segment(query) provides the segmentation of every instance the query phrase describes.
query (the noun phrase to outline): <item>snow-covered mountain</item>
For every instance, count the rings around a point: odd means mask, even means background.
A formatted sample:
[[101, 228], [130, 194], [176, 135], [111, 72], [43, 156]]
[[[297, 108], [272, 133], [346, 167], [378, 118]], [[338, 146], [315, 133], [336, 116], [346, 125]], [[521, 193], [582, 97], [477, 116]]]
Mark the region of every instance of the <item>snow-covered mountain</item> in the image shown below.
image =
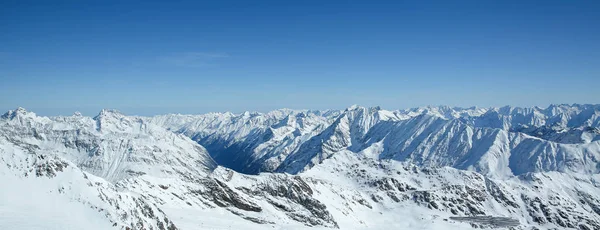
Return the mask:
[[536, 107], [532, 108], [505, 107], [499, 108], [452, 108], [443, 106], [391, 111], [383, 110], [379, 107], [369, 108], [353, 106], [343, 111], [327, 111], [323, 112], [307, 111], [279, 110], [264, 114], [260, 113], [187, 115], [166, 115], [147, 118], [149, 122], [188, 136], [207, 148], [215, 160], [220, 164], [244, 173], [271, 172], [285, 172], [296, 174], [309, 168], [343, 149], [357, 152], [375, 145], [379, 146], [380, 152], [375, 153], [378, 158], [413, 162], [420, 166], [448, 166], [476, 171], [493, 177], [503, 177], [532, 172], [555, 171], [568, 172], [597, 173], [600, 148], [600, 105], [553, 105], [544, 109]]
[[286, 109], [282, 109], [263, 114], [256, 112], [245, 112], [240, 114], [224, 113], [212, 113], [201, 115], [166, 115], [147, 118], [148, 123], [156, 124], [178, 133], [182, 133], [207, 148], [211, 155], [219, 164], [241, 172], [255, 174], [262, 171], [274, 171], [285, 157], [296, 150], [300, 144], [327, 128], [340, 113], [340, 111], [298, 111]]
[[3, 115], [0, 127], [0, 134], [5, 141], [18, 147], [27, 148], [31, 151], [46, 153], [55, 153], [60, 157], [72, 162], [85, 171], [113, 182], [144, 174], [163, 177], [178, 173], [206, 175], [217, 166], [205, 149], [182, 135], [173, 133], [135, 117], [127, 117], [115, 110], [103, 110], [94, 118], [84, 117], [78, 114], [68, 117], [39, 117], [32, 113], [20, 108]]
[[392, 111], [354, 106], [342, 111], [277, 110], [267, 113], [247, 112], [239, 114], [215, 113], [200, 115], [166, 115], [151, 117], [126, 116], [114, 110], [104, 110], [94, 118], [76, 115], [65, 117], [40, 117], [21, 108], [7, 112], [0, 119], [0, 181], [11, 185], [0, 191], [0, 226], [20, 226], [24, 229], [81, 229], [85, 228], [108, 229], [265, 229], [329, 228], [352, 229], [386, 229], [393, 227], [404, 229], [460, 229], [480, 227], [526, 229], [539, 228], [600, 229], [599, 138], [600, 105], [554, 105], [547, 108], [471, 108], [429, 107]]
[[[69, 213], [83, 208], [91, 209], [91, 213], [97, 212], [94, 222], [102, 223], [96, 228], [103, 229], [114, 227], [126, 229], [178, 229], [172, 217], [162, 210], [170, 210], [176, 213], [187, 213], [186, 208], [195, 211], [217, 209], [212, 215], [218, 217], [217, 227], [224, 227], [226, 218], [235, 218], [245, 226], [248, 222], [265, 224], [286, 221], [294, 226], [311, 225], [337, 227], [323, 204], [308, 195], [306, 185], [301, 178], [280, 174], [245, 179], [246, 186], [240, 184], [228, 185], [225, 179], [216, 179], [215, 175], [223, 174], [233, 176], [233, 171], [221, 172], [226, 169], [219, 169], [204, 148], [185, 136], [174, 133], [136, 117], [127, 117], [114, 110], [103, 110], [98, 116], [91, 118], [78, 115], [67, 117], [41, 117], [20, 108], [3, 115], [0, 120], [0, 172], [3, 182], [11, 183], [11, 189], [3, 189], [0, 203], [2, 216], [8, 216], [18, 220], [0, 218], [0, 226], [14, 221], [28, 229], [77, 229], [88, 228], [71, 224], [65, 216], [58, 222], [46, 221], [56, 215], [47, 211], [33, 214], [33, 223], [21, 223], [29, 221], [18, 216], [24, 207], [31, 209], [55, 210], [61, 207], [53, 207], [54, 197], [59, 196], [69, 209], [63, 211]], [[37, 203], [11, 201], [23, 192], [51, 199]], [[282, 210], [277, 209], [279, 204], [287, 204], [289, 208]]]

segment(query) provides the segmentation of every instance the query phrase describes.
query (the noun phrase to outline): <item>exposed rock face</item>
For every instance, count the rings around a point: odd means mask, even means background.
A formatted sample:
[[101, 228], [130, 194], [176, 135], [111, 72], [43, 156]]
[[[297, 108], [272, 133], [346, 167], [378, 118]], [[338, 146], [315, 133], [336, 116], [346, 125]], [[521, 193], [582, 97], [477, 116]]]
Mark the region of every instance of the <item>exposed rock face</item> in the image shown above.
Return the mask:
[[255, 204], [250, 201], [244, 199], [239, 196], [236, 192], [231, 189], [223, 182], [217, 179], [211, 180], [205, 180], [204, 185], [207, 187], [208, 191], [201, 193], [204, 195], [211, 201], [221, 207], [227, 207], [231, 206], [245, 211], [258, 212], [262, 211], [262, 208]]
[[[263, 174], [260, 176], [254, 176], [242, 175], [220, 167], [214, 174], [227, 174], [229, 179], [226, 183], [236, 186], [236, 190], [240, 191], [249, 196], [255, 199], [259, 199], [267, 203], [283, 213], [288, 217], [293, 220], [303, 223], [308, 226], [324, 226], [337, 228], [338, 226], [324, 204], [312, 196], [314, 192], [308, 183], [303, 180], [301, 176], [292, 176], [281, 174]], [[252, 181], [252, 183], [240, 187], [240, 181]], [[220, 183], [225, 185], [225, 181]]]
[[493, 228], [512, 227], [516, 227], [520, 225], [519, 221], [517, 220], [505, 217], [482, 216], [475, 216], [471, 217], [451, 217], [449, 219], [464, 222], [469, 222], [474, 227], [486, 228], [487, 227]]

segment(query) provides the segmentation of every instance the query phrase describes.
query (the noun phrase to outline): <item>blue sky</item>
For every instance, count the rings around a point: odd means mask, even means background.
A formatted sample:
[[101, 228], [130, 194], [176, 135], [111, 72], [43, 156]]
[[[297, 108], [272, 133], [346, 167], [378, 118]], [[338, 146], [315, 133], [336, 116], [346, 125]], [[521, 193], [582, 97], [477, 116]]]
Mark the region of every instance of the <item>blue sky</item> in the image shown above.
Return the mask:
[[148, 115], [167, 113], [200, 113], [214, 111], [265, 111], [278, 108], [310, 109], [341, 108], [356, 104], [394, 109], [429, 105], [472, 106], [546, 106], [551, 103], [599, 103], [600, 93], [600, 1], [426, 1], [266, 1], [175, 1], [171, 2], [123, 1], [1, 1], [0, 10], [0, 109], [4, 111], [21, 106], [43, 115], [72, 114], [75, 110], [93, 116], [102, 108], [116, 108], [128, 114]]

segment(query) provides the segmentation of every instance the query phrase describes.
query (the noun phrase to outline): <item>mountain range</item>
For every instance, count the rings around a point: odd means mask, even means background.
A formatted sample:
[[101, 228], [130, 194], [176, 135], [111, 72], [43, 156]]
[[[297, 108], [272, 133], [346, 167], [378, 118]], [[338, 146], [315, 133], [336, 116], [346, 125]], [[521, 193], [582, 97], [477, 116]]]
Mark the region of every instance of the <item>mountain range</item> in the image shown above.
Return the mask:
[[22, 226], [27, 229], [235, 229], [300, 229], [308, 227], [328, 229], [387, 229], [393, 227], [404, 229], [454, 229], [477, 228], [542, 229], [600, 229], [600, 105], [572, 104], [546, 107], [458, 108], [443, 106], [396, 110], [352, 106], [344, 110], [300, 110], [282, 109], [269, 112], [215, 113], [196, 115], [169, 114], [150, 117], [128, 116], [114, 110], [103, 110], [93, 118], [76, 113], [71, 116], [43, 117], [22, 108], [9, 111], [0, 117], [0, 180], [7, 187], [0, 192], [0, 226]]

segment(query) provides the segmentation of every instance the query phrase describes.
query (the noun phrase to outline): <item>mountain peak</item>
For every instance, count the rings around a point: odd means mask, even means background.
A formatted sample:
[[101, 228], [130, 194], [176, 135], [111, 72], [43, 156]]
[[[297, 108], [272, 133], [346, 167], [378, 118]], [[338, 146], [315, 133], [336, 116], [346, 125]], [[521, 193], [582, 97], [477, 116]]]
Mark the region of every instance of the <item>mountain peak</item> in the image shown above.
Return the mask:
[[354, 111], [362, 109], [365, 109], [365, 107], [355, 104], [353, 105], [352, 105], [345, 110], [346, 111]]
[[[98, 115], [93, 118], [97, 123], [97, 130], [99, 131], [104, 130], [108, 128], [110, 130], [122, 130], [125, 128], [120, 125], [118, 125], [126, 116], [119, 112], [119, 111], [112, 109], [102, 109]], [[120, 127], [116, 129], [115, 129], [113, 128], [115, 127]]]
[[346, 109], [348, 110], [355, 110], [359, 108], [360, 108], [360, 106], [356, 104], [355, 104], [351, 105], [351, 106]]
[[22, 107], [18, 107], [18, 108], [14, 110], [10, 110], [6, 112], [6, 113], [2, 115], [2, 118], [7, 119], [13, 119], [16, 117], [30, 116], [34, 116], [35, 114], [32, 112], [27, 111], [26, 109]]
[[93, 118], [97, 120], [98, 119], [112, 117], [118, 118], [126, 116], [119, 111], [114, 109], [102, 109], [99, 114], [95, 117]]
[[255, 111], [246, 111], [244, 112], [240, 115], [246, 119], [254, 117], [258, 115], [260, 115], [260, 113]]

